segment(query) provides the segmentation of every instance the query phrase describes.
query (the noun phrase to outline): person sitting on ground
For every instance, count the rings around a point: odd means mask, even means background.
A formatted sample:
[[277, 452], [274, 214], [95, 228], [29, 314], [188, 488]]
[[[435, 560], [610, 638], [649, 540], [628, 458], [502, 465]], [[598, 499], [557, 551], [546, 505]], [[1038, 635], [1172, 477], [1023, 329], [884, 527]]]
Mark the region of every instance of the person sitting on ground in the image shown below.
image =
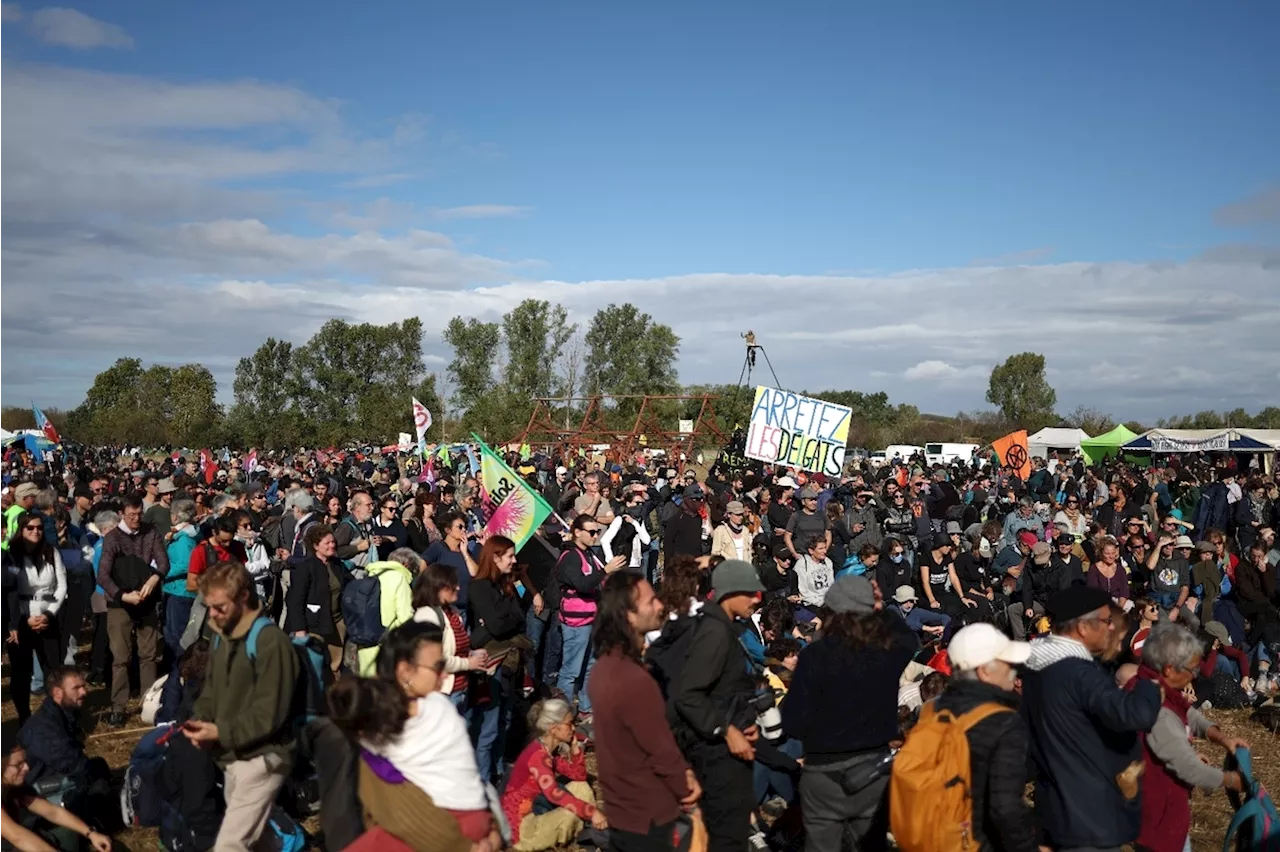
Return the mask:
[[25, 750], [18, 744], [5, 756], [2, 785], [0, 789], [0, 833], [5, 849], [21, 850], [25, 852], [70, 852], [90, 848], [100, 852], [109, 852], [113, 844], [109, 837], [93, 829], [71, 811], [32, 793], [27, 785], [29, 769]]
[[110, 786], [111, 771], [104, 759], [87, 757], [82, 740], [81, 709], [88, 692], [83, 672], [76, 668], [63, 666], [48, 672], [45, 678], [46, 698], [18, 732], [18, 742], [25, 750], [29, 768], [26, 778], [28, 784], [64, 777], [68, 787], [62, 803], [89, 823], [106, 827], [113, 824], [112, 814], [118, 813]]
[[889, 609], [898, 613], [912, 630], [928, 638], [939, 638], [951, 621], [951, 617], [940, 612], [918, 606], [918, 598], [912, 586], [902, 585], [895, 590]]
[[[375, 678], [344, 678], [330, 689], [328, 701], [332, 722], [363, 747], [360, 800], [375, 822], [412, 844], [418, 840], [393, 829], [386, 812], [402, 797], [389, 797], [375, 792], [408, 782], [453, 816], [457, 829], [473, 843], [487, 843], [493, 827], [485, 790], [464, 721], [447, 696], [437, 690], [446, 665], [442, 655], [442, 631], [437, 625], [411, 621], [386, 632], [379, 650]], [[452, 834], [430, 814], [430, 821], [411, 827], [415, 835]], [[364, 768], [384, 784], [369, 786]]]
[[[565, 701], [553, 698], [536, 703], [528, 713], [529, 728], [536, 736], [516, 759], [502, 799], [502, 807], [512, 829], [512, 847], [519, 852], [536, 852], [571, 844], [583, 829], [584, 822], [589, 822], [592, 828], [602, 832], [609, 827], [603, 812], [596, 807], [594, 794], [587, 780], [585, 752], [581, 738], [575, 733], [573, 710]], [[607, 844], [595, 842], [598, 847]]]

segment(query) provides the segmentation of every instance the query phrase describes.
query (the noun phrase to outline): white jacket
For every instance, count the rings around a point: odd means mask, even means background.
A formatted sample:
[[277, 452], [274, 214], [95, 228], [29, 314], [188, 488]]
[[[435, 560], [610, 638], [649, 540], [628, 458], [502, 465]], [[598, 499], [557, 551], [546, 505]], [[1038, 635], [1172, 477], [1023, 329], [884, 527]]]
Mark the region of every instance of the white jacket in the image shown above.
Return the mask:
[[443, 608], [426, 606], [415, 609], [414, 622], [435, 624], [442, 629], [442, 657], [445, 662], [445, 672], [441, 681], [440, 691], [446, 695], [452, 694], [455, 673], [470, 671], [469, 658], [457, 656], [456, 638], [447, 618], [442, 622], [437, 612]]
[[58, 614], [66, 600], [68, 591], [65, 567], [58, 549], [53, 549], [54, 565], [43, 564], [39, 569], [28, 557], [24, 557], [22, 563], [14, 573], [15, 585], [11, 598], [12, 612], [15, 624], [36, 615], [46, 614], [53, 618]]

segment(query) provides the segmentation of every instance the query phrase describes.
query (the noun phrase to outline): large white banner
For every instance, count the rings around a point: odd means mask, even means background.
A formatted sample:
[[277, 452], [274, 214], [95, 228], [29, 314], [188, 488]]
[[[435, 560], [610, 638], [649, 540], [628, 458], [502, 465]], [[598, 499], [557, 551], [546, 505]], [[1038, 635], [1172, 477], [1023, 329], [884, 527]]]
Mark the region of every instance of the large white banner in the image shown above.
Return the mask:
[[852, 412], [850, 408], [786, 391], [760, 386], [756, 390], [744, 455], [760, 461], [836, 476], [842, 472]]
[[1151, 448], [1153, 453], [1175, 453], [1213, 451], [1228, 451], [1230, 442], [1229, 433], [1225, 431], [1216, 435], [1202, 439], [1182, 439], [1159, 434], [1150, 435]]

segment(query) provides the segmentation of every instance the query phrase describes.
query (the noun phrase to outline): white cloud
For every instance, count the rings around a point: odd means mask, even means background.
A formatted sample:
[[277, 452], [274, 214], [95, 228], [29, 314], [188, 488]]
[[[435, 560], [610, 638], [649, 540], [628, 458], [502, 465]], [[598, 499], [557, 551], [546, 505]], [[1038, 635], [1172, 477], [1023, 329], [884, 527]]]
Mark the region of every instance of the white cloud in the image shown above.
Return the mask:
[[31, 12], [27, 17], [27, 28], [32, 36], [46, 43], [81, 50], [103, 47], [121, 49], [133, 48], [133, 38], [121, 27], [91, 17], [73, 9], [61, 7], [48, 7]]
[[903, 378], [909, 381], [952, 382], [984, 379], [989, 376], [991, 367], [981, 365], [973, 365], [961, 368], [941, 360], [925, 360], [907, 368], [903, 373]]
[[21, 7], [15, 3], [3, 3], [0, 7], [0, 12], [3, 15], [0, 18], [4, 23], [11, 23], [20, 21], [23, 17], [23, 13]]
[[443, 220], [496, 218], [512, 218], [521, 217], [532, 211], [529, 207], [495, 204], [475, 204], [470, 205], [438, 209], [434, 212], [436, 217]]
[[[450, 317], [460, 314], [495, 319], [527, 297], [561, 302], [582, 325], [603, 305], [631, 300], [682, 336], [680, 374], [686, 382], [736, 382], [743, 361], [740, 333], [753, 328], [784, 385], [792, 388], [886, 390], [892, 399], [942, 414], [979, 406], [985, 371], [1014, 352], [1044, 352], [1062, 411], [1087, 403], [1123, 419], [1144, 419], [1213, 407], [1261, 408], [1279, 397], [1274, 366], [1280, 358], [1280, 267], [1258, 253], [1234, 252], [1177, 264], [1079, 263], [852, 273], [816, 276], [719, 272], [654, 279], [536, 280], [534, 264], [462, 249], [447, 232], [450, 223], [479, 215], [515, 215], [525, 209], [491, 203], [444, 209], [344, 191], [334, 201], [330, 187], [430, 168], [433, 136], [423, 121], [409, 116], [382, 137], [358, 133], [347, 124], [340, 105], [291, 87], [251, 81], [172, 82], [15, 63], [4, 72], [2, 381], [10, 397], [61, 406], [77, 404], [96, 373], [124, 355], [165, 363], [205, 362], [229, 399], [235, 363], [270, 335], [302, 342], [330, 317], [381, 323], [420, 315], [428, 366], [441, 369], [451, 355], [439, 336]], [[752, 380], [772, 381], [762, 359]], [[299, 176], [311, 179], [312, 192], [301, 194]]]

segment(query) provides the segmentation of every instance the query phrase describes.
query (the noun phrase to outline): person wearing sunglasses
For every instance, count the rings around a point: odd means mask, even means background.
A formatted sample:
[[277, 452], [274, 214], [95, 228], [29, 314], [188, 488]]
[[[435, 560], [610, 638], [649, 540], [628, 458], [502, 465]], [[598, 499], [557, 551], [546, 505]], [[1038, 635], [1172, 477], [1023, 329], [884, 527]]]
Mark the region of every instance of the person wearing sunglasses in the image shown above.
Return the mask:
[[6, 560], [13, 588], [6, 591], [6, 607], [13, 606], [13, 616], [6, 639], [9, 650], [11, 673], [10, 686], [20, 727], [30, 716], [30, 690], [33, 673], [33, 653], [45, 673], [62, 663], [64, 649], [58, 614], [66, 603], [68, 591], [66, 571], [59, 551], [45, 540], [44, 520], [35, 512], [23, 512], [17, 517], [16, 532], [8, 541]]
[[399, 507], [393, 495], [387, 494], [380, 498], [379, 509], [372, 522], [372, 536], [379, 553], [389, 553], [408, 544], [408, 531], [399, 517]]
[[562, 663], [556, 685], [571, 705], [577, 699], [579, 712], [584, 723], [589, 723], [591, 708], [589, 696], [581, 686], [585, 685], [594, 657], [590, 648], [590, 639], [597, 609], [600, 587], [608, 575], [626, 567], [628, 557], [620, 554], [603, 564], [592, 552], [604, 528], [593, 514], [580, 514], [574, 518], [570, 528], [571, 543], [561, 554], [556, 567], [555, 581], [559, 588], [558, 628], [562, 638]]
[[493, 819], [464, 720], [448, 697], [439, 690], [446, 668], [441, 627], [413, 620], [387, 631], [379, 648], [374, 677], [344, 677], [329, 690], [329, 705], [333, 722], [340, 730], [359, 742], [364, 752], [360, 758], [358, 794], [371, 823], [401, 838], [440, 837], [441, 848], [450, 848], [444, 838], [461, 836], [490, 850]]

